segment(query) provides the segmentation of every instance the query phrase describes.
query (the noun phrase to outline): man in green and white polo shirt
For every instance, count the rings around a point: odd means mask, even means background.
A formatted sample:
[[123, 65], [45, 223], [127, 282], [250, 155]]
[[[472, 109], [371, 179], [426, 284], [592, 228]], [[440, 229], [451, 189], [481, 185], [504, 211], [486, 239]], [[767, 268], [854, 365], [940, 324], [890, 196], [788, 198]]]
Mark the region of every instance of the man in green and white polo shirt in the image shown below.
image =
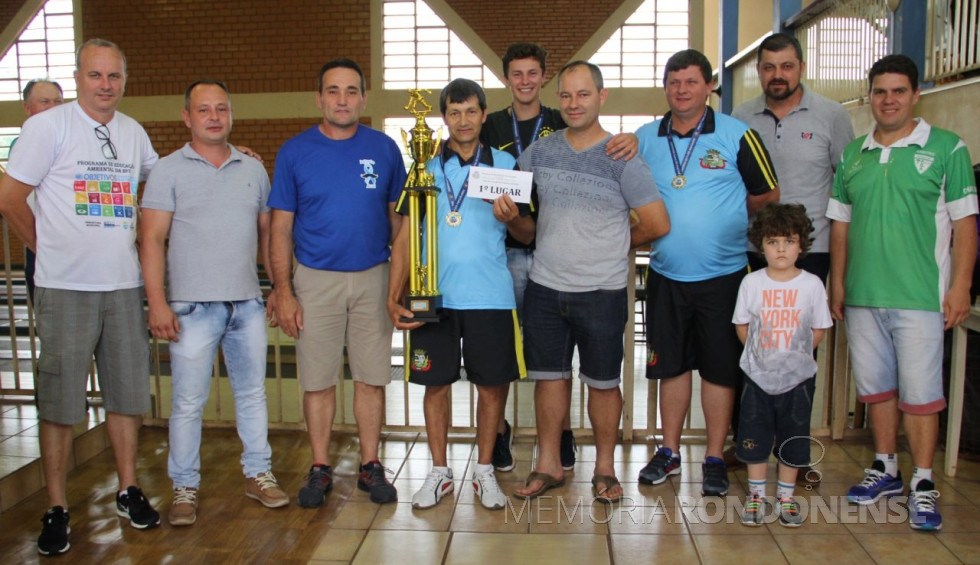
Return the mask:
[[976, 229], [977, 197], [968, 149], [958, 135], [913, 118], [913, 109], [919, 98], [918, 72], [914, 62], [904, 55], [889, 55], [874, 63], [869, 73], [871, 109], [876, 124], [871, 132], [847, 145], [837, 170], [827, 216], [834, 220], [831, 230], [831, 311], [846, 322], [858, 399], [869, 404], [877, 457], [861, 482], [848, 490], [848, 499], [858, 504], [871, 504], [883, 497], [903, 494], [903, 484], [897, 463], [896, 435], [903, 418], [914, 465], [909, 498], [910, 526], [914, 529], [939, 530], [943, 522], [934, 502], [939, 495], [930, 473], [938, 434], [938, 413], [945, 408], [941, 375], [944, 330], [960, 324], [969, 316], [971, 276], [977, 249]]

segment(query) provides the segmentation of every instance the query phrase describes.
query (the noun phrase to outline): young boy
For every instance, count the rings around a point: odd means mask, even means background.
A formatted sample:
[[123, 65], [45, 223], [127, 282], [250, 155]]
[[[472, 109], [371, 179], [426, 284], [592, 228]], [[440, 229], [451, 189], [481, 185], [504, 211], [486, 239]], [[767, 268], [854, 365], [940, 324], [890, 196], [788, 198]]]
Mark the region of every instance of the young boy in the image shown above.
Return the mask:
[[767, 464], [771, 452], [779, 458], [777, 497], [780, 525], [798, 528], [802, 523], [798, 502], [792, 497], [798, 468], [808, 465], [810, 460], [809, 424], [817, 365], [812, 354], [832, 322], [825, 289], [819, 278], [797, 267], [795, 262], [811, 247], [813, 227], [802, 205], [772, 203], [760, 210], [748, 232], [748, 238], [765, 256], [767, 267], [746, 276], [741, 283], [733, 320], [737, 334], [744, 345], [740, 366], [748, 377], [742, 396], [735, 456], [748, 465], [749, 491], [741, 519], [744, 525], [756, 526], [764, 524]]

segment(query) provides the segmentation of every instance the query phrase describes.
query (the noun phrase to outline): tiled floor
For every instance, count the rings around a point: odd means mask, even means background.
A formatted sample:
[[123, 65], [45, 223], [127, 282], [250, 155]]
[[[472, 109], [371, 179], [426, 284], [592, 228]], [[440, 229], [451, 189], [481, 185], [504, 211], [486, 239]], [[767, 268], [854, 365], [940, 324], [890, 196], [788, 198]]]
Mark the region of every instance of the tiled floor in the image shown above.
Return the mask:
[[[815, 488], [796, 491], [809, 510], [803, 527], [789, 530], [772, 523], [758, 529], [739, 525], [737, 515], [745, 489], [745, 471], [733, 471], [729, 498], [700, 498], [700, 465], [704, 447], [696, 444], [684, 446], [682, 473], [657, 486], [638, 485], [635, 476], [655, 450], [654, 444], [620, 445], [616, 451], [616, 469], [627, 493], [623, 502], [611, 507], [591, 502], [590, 485], [594, 447], [585, 444], [566, 485], [529, 504], [516, 499], [501, 512], [481, 508], [467, 480], [476, 455], [470, 438], [454, 438], [448, 455], [456, 478], [455, 493], [430, 510], [413, 510], [409, 501], [430, 467], [426, 440], [413, 434], [385, 436], [382, 457], [399, 492], [399, 502], [378, 507], [356, 488], [357, 437], [336, 434], [331, 446], [336, 486], [323, 507], [313, 510], [295, 506], [269, 511], [243, 496], [244, 484], [238, 468], [239, 443], [233, 430], [205, 430], [200, 518], [195, 526], [138, 531], [116, 516], [112, 503], [116, 479], [110, 449], [72, 470], [68, 489], [72, 507], [71, 562], [184, 563], [232, 562], [409, 564], [450, 563], [620, 564], [665, 559], [681, 563], [980, 563], [980, 521], [976, 520], [980, 495], [980, 464], [961, 460], [957, 478], [943, 476], [939, 452], [935, 469], [945, 523], [941, 533], [912, 532], [905, 522], [905, 507], [897, 501], [870, 508], [851, 506], [841, 497], [873, 455], [869, 440], [825, 441], [826, 454], [817, 466], [824, 481]], [[39, 492], [0, 514], [0, 545], [8, 563], [40, 562], [34, 546], [46, 500]], [[169, 480], [166, 473], [167, 439], [165, 428], [142, 429], [139, 465], [142, 485], [164, 517], [169, 505]], [[273, 432], [274, 471], [292, 497], [301, 486], [310, 457], [303, 432]], [[505, 491], [512, 492], [530, 469], [534, 445], [527, 441], [516, 443], [517, 469], [497, 475]], [[908, 455], [899, 457], [905, 473], [911, 472]]]
[[[0, 399], [0, 511], [6, 511], [43, 486], [40, 459], [37, 412], [32, 398], [19, 397]], [[93, 406], [88, 409], [86, 421], [75, 426], [73, 450], [69, 465], [74, 467], [102, 453], [108, 444], [104, 429], [104, 409]]]

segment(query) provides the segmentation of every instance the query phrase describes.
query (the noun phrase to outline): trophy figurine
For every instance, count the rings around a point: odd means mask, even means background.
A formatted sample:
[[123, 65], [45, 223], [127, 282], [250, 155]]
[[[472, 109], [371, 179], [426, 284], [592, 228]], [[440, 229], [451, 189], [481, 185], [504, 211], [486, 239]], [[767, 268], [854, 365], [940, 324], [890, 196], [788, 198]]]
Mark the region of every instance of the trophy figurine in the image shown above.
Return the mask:
[[[408, 173], [405, 188], [409, 206], [408, 220], [410, 224], [409, 251], [410, 268], [409, 277], [409, 294], [405, 298], [405, 307], [413, 313], [414, 318], [402, 318], [403, 321], [439, 322], [443, 299], [438, 290], [437, 215], [436, 197], [439, 191], [434, 182], [434, 176], [426, 171], [427, 162], [439, 151], [439, 138], [433, 139], [433, 130], [426, 125], [425, 117], [432, 109], [422, 94], [432, 91], [420, 89], [409, 89], [410, 99], [404, 108], [417, 118], [410, 135], [402, 130], [403, 140], [413, 161]], [[422, 229], [421, 204], [424, 198], [426, 234], [424, 262], [422, 251]]]

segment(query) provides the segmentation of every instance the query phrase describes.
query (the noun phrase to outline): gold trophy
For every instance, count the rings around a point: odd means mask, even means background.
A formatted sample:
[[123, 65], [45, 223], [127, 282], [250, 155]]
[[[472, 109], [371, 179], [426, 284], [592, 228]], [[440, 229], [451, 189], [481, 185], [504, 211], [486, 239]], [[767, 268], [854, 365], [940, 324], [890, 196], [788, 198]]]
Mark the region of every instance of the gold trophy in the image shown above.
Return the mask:
[[[437, 211], [437, 194], [441, 191], [435, 186], [433, 174], [426, 172], [427, 162], [437, 154], [440, 145], [439, 138], [433, 139], [433, 130], [426, 125], [425, 117], [432, 109], [425, 99], [423, 93], [432, 94], [428, 89], [409, 89], [410, 99], [404, 108], [417, 118], [410, 135], [402, 129], [402, 136], [413, 162], [408, 173], [405, 188], [409, 206], [408, 220], [410, 224], [410, 250], [409, 295], [405, 297], [405, 307], [413, 313], [414, 318], [402, 318], [402, 321], [439, 322], [442, 307], [442, 298], [438, 290]], [[425, 203], [425, 222], [427, 235], [425, 249], [426, 261], [422, 260], [422, 221], [420, 204], [423, 198]]]

